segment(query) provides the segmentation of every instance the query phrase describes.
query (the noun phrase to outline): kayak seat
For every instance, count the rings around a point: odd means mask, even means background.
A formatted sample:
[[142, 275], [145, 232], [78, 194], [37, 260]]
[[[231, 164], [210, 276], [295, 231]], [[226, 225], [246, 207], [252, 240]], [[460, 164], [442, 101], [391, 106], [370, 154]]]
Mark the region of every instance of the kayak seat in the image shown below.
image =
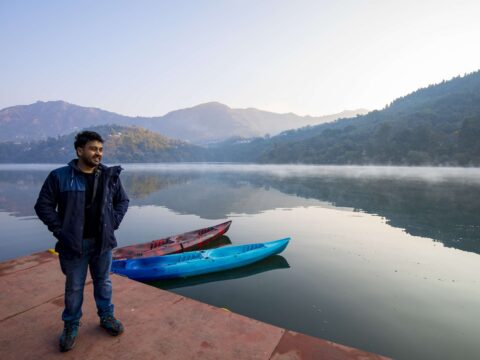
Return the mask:
[[159, 240], [155, 240], [150, 243], [150, 248], [151, 250], [163, 245], [167, 242], [165, 239], [161, 239]]
[[178, 262], [182, 262], [202, 258], [202, 256], [200, 253], [196, 252], [184, 252], [186, 253], [182, 253], [181, 256], [179, 256], [177, 260]]
[[264, 247], [266, 246], [260, 243], [256, 243], [254, 244], [249, 244], [245, 245], [242, 249], [244, 253], [245, 252], [253, 250]]
[[260, 243], [255, 244], [248, 244], [237, 246], [229, 246], [221, 248], [212, 249], [207, 251], [206, 254], [208, 257], [213, 259], [239, 255], [259, 248], [264, 248], [265, 246]]
[[209, 228], [202, 229], [198, 231], [198, 235], [203, 235], [211, 231], [215, 230], [215, 227], [207, 227]]

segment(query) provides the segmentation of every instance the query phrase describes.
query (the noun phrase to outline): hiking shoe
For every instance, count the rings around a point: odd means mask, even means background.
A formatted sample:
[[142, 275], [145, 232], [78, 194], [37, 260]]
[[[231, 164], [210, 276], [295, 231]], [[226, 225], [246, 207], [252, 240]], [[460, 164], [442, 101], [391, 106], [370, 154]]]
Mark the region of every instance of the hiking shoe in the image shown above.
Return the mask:
[[100, 321], [100, 326], [106, 330], [109, 334], [113, 336], [117, 336], [124, 332], [124, 328], [121, 322], [112, 315], [108, 315], [106, 316], [101, 318]]
[[74, 347], [76, 342], [76, 338], [78, 334], [78, 329], [80, 324], [77, 322], [72, 322], [68, 323], [65, 323], [63, 332], [60, 338], [59, 344], [59, 348], [61, 352], [65, 352], [70, 350]]

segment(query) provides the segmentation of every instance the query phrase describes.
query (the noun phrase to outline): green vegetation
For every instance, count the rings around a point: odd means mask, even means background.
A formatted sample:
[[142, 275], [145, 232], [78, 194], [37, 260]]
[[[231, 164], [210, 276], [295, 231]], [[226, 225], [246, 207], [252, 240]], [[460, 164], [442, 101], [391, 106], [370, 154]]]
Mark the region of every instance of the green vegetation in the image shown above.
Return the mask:
[[[354, 118], [342, 119], [329, 123], [287, 131], [273, 137], [253, 138], [233, 138], [207, 148], [172, 139], [138, 127], [122, 127], [115, 125], [106, 125], [94, 128], [106, 137], [106, 161], [133, 162], [215, 161], [277, 163], [423, 165], [480, 166], [480, 71], [473, 73], [418, 90], [389, 104], [385, 109]], [[72, 148], [74, 133], [33, 143], [0, 143], [0, 162], [63, 162], [75, 156]]]
[[[471, 74], [419, 90], [407, 96], [398, 99], [381, 111], [375, 111], [355, 119], [340, 120], [331, 124], [318, 126], [284, 135], [282, 139], [271, 138], [269, 147], [259, 155], [257, 160], [261, 162], [286, 163], [347, 164], [447, 165], [462, 166], [480, 166], [480, 76], [480, 71]], [[314, 135], [308, 138], [308, 133]]]
[[[200, 147], [191, 145], [182, 141], [170, 139], [156, 133], [137, 127], [124, 127], [116, 125], [104, 125], [88, 129], [99, 132], [105, 140], [105, 149], [104, 162], [168, 162], [191, 161], [204, 161], [206, 157], [205, 150]], [[37, 142], [25, 143], [0, 143], [0, 162], [5, 163], [59, 163], [66, 162], [76, 157], [73, 145], [76, 132], [70, 134]]]
[[119, 128], [111, 127], [111, 131], [109, 131], [105, 146], [106, 150], [105, 158], [109, 161], [134, 162], [170, 162], [193, 161], [201, 161], [205, 160], [205, 150], [200, 147], [191, 145], [183, 141], [170, 139], [161, 135], [139, 127], [127, 127]]

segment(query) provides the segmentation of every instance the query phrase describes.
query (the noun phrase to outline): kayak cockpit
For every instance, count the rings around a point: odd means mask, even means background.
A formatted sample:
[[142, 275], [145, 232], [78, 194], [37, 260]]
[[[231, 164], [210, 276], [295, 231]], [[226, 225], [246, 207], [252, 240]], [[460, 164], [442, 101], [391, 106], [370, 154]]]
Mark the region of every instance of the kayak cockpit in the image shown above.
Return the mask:
[[229, 246], [206, 251], [206, 256], [213, 259], [217, 258], [221, 258], [238, 255], [244, 253], [262, 248], [265, 248], [265, 244], [258, 243], [256, 244], [248, 244], [237, 246]]

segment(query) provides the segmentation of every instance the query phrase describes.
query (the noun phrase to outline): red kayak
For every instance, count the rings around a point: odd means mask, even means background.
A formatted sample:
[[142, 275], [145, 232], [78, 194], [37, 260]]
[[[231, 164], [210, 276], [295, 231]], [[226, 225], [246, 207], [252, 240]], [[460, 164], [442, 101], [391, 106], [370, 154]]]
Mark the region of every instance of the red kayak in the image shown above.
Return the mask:
[[119, 248], [113, 250], [113, 260], [120, 260], [141, 257], [158, 256], [162, 255], [178, 253], [186, 251], [202, 249], [201, 248], [226, 233], [232, 223], [229, 221], [218, 225], [197, 230], [178, 235], [171, 236], [166, 238]]

